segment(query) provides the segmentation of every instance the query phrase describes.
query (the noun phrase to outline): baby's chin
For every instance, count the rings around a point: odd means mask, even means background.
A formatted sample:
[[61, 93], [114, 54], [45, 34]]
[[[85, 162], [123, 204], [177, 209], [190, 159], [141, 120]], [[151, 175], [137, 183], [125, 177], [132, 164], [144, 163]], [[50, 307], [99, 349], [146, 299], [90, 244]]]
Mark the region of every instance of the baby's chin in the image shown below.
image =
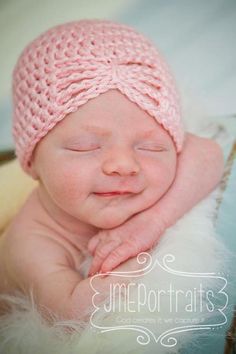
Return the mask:
[[91, 223], [96, 227], [102, 229], [109, 229], [114, 228], [119, 226], [125, 222], [134, 215], [127, 215], [115, 213], [108, 213], [105, 215], [97, 215], [89, 222]]

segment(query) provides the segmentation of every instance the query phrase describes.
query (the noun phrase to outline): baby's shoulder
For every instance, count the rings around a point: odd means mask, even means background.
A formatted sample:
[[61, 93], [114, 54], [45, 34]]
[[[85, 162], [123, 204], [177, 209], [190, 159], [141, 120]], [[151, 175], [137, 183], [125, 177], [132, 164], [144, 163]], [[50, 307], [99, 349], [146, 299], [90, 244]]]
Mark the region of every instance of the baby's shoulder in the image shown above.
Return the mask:
[[58, 239], [45, 218], [45, 217], [36, 198], [34, 198], [34, 191], [33, 191], [19, 211], [12, 220], [4, 232], [1, 238], [1, 244], [13, 254], [17, 252], [22, 253], [31, 257], [35, 257], [35, 259], [39, 257], [44, 258], [49, 260], [55, 257], [68, 257], [67, 251], [63, 243], [58, 242]]
[[2, 236], [8, 239], [17, 237], [21, 239], [21, 240], [34, 230], [37, 222], [37, 214], [39, 217], [39, 206], [35, 197], [34, 196], [35, 191], [33, 190], [24, 203], [12, 219], [11, 221], [6, 228]]
[[15, 216], [3, 234], [0, 240], [1, 244], [0, 253], [6, 253], [11, 254], [11, 257], [16, 257], [21, 259], [25, 257], [32, 260], [35, 264], [38, 263], [52, 264], [59, 263], [77, 270], [84, 259], [84, 256], [80, 249], [55, 229], [54, 224], [52, 223], [35, 196], [36, 191], [33, 191], [17, 214]]

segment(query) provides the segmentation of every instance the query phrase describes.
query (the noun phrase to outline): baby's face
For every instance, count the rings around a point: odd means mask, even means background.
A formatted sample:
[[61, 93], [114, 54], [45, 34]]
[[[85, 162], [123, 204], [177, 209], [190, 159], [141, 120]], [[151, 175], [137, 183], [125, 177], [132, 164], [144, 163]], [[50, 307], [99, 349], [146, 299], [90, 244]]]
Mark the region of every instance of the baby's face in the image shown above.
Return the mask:
[[[169, 134], [149, 115], [128, 99], [117, 90], [111, 90], [82, 105], [77, 112], [70, 114], [54, 127], [41, 141], [36, 148], [32, 168], [35, 177], [40, 179], [41, 189], [52, 205], [58, 207], [65, 213], [81, 221], [100, 228], [111, 228], [119, 225], [135, 214], [149, 207], [162, 197], [174, 180], [177, 161], [175, 146]], [[119, 195], [99, 194], [111, 192], [123, 192], [126, 191], [131, 193]]]

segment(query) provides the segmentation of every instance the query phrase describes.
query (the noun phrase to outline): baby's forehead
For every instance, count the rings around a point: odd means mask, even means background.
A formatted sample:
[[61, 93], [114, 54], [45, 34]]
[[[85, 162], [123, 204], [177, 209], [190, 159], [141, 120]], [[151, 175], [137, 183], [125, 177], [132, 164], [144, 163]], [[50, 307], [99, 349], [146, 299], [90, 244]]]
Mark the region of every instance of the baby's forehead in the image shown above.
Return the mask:
[[94, 120], [90, 122], [82, 123], [72, 119], [68, 126], [57, 126], [53, 129], [56, 136], [61, 137], [65, 141], [72, 141], [78, 138], [83, 137], [93, 137], [97, 138], [108, 139], [122, 137], [127, 139], [138, 138], [148, 139], [149, 138], [171, 139], [171, 137], [161, 124], [154, 122], [153, 126], [144, 123], [141, 127], [128, 121], [126, 125], [118, 124], [116, 120], [110, 119], [108, 124], [101, 124], [101, 120]]
[[92, 133], [98, 135], [109, 135], [114, 129], [117, 133], [122, 130], [125, 133], [143, 133], [146, 137], [152, 133], [166, 133], [166, 129], [152, 116], [143, 109], [142, 109], [135, 103], [131, 101], [123, 94], [116, 90], [110, 90], [100, 95], [81, 106], [75, 111], [68, 114], [64, 117], [63, 122], [59, 124], [61, 130], [66, 134], [67, 130], [74, 133], [77, 132]]

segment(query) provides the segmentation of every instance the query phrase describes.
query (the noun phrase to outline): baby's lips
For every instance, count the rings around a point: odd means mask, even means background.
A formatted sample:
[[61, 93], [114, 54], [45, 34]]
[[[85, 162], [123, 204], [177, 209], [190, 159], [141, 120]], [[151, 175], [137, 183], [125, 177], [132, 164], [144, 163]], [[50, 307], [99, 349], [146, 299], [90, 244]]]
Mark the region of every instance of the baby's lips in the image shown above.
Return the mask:
[[138, 194], [144, 189], [136, 188], [138, 187], [134, 188], [133, 186], [130, 188], [123, 189], [117, 188], [106, 190], [95, 191], [94, 194], [99, 195], [104, 195], [115, 194], [119, 195], [132, 194]]

